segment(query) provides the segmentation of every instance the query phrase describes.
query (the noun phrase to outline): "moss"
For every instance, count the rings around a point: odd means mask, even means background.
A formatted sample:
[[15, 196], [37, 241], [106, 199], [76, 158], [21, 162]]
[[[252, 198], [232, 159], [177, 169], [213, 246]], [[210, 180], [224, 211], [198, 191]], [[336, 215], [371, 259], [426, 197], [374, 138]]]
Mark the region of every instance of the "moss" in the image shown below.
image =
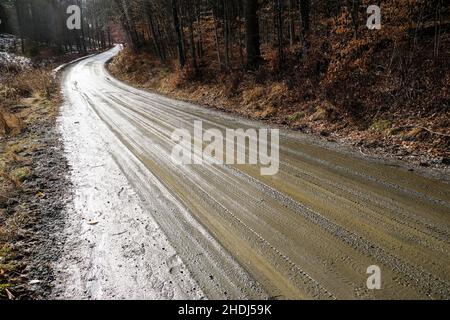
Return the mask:
[[395, 128], [389, 129], [389, 134], [392, 135], [400, 135], [404, 133], [404, 129], [401, 127], [397, 127]]
[[392, 126], [392, 121], [388, 120], [377, 120], [371, 125], [370, 129], [373, 131], [383, 133], [388, 133]]
[[427, 134], [425, 130], [421, 128], [413, 128], [407, 132], [403, 136], [403, 140], [408, 141], [419, 141], [423, 139], [426, 135]]
[[4, 284], [0, 283], [0, 299], [3, 298], [7, 298], [8, 296], [8, 292], [7, 294], [6, 289], [8, 289], [12, 287], [12, 284], [6, 283]]
[[[7, 274], [13, 272], [17, 269], [17, 266], [13, 263], [7, 262], [12, 258], [13, 254], [11, 245], [5, 244], [4, 246], [0, 247], [0, 258], [1, 258], [0, 262], [2, 262], [6, 261], [6, 263], [0, 263], [0, 276], [2, 272]], [[5, 289], [8, 288], [12, 287], [12, 284], [8, 283], [6, 278], [4, 278], [0, 277], [0, 297], [5, 296], [6, 296]]]
[[10, 152], [16, 154], [20, 154], [22, 152], [26, 149], [26, 145], [25, 145], [22, 143], [12, 143], [14, 144], [10, 144], [7, 149], [7, 152]]
[[305, 113], [303, 112], [297, 112], [289, 116], [288, 117], [288, 121], [294, 123], [298, 121], [299, 121], [305, 117]]
[[0, 284], [0, 291], [2, 291], [7, 288], [9, 288], [13, 285], [9, 284]]
[[0, 248], [0, 256], [3, 256], [4, 257], [12, 252], [12, 247], [10, 245], [6, 244], [4, 246]]
[[31, 169], [28, 167], [23, 167], [15, 169], [10, 173], [10, 179], [19, 184], [27, 180], [31, 175]]
[[322, 108], [319, 108], [310, 118], [311, 121], [316, 121], [325, 120], [327, 117], [327, 110]]
[[0, 283], [0, 297], [6, 297], [7, 295], [5, 291], [5, 289], [11, 288], [12, 286], [12, 284], [8, 283], [3, 283], [5, 284]]

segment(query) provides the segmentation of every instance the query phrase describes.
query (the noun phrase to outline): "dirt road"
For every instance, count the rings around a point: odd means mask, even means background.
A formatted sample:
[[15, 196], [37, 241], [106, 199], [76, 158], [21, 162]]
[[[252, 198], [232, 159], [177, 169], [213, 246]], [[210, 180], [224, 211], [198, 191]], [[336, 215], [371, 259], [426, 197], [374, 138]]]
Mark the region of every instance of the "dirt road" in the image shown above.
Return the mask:
[[[275, 298], [279, 299], [450, 298], [450, 185], [443, 181], [423, 176], [398, 166], [374, 161], [315, 142], [297, 133], [281, 131], [280, 172], [274, 176], [261, 176], [258, 166], [178, 165], [169, 159], [174, 145], [170, 135], [175, 129], [184, 128], [192, 130], [195, 120], [203, 120], [204, 129], [257, 128], [261, 125], [132, 88], [112, 78], [103, 65], [116, 53], [117, 49], [79, 62], [65, 70], [63, 84], [66, 101], [60, 121], [69, 160], [72, 167], [71, 178], [76, 188], [67, 230], [66, 257], [58, 263], [62, 279], [55, 290], [58, 297], [123, 298]], [[377, 265], [381, 268], [382, 290], [367, 289], [367, 267]]]

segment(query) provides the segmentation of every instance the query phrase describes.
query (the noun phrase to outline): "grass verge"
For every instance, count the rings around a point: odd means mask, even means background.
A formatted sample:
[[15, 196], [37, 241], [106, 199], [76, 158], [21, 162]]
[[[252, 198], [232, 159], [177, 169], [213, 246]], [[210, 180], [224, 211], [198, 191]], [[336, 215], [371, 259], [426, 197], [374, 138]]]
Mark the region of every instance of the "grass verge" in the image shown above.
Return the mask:
[[57, 85], [50, 68], [46, 69], [35, 69], [2, 74], [0, 85], [0, 94], [2, 98], [0, 104], [0, 266], [0, 299], [10, 299], [31, 298], [28, 288], [29, 276], [28, 263], [31, 247], [23, 244], [31, 241], [32, 235], [30, 231], [37, 220], [39, 212], [28, 198], [37, 198], [45, 196], [42, 192], [26, 187], [27, 182], [36, 178], [34, 170], [36, 153], [45, 149], [41, 137], [40, 129], [49, 124], [54, 124], [57, 115], [60, 99]]

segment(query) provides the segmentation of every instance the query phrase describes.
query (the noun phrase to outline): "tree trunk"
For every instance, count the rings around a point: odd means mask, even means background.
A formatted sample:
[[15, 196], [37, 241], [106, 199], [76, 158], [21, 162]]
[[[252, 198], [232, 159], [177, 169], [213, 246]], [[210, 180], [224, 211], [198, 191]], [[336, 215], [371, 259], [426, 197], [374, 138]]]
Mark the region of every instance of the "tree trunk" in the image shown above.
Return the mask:
[[294, 18], [294, 13], [293, 15], [294, 9], [294, 0], [289, 0], [289, 34], [290, 46], [291, 48], [294, 44], [296, 36]]
[[348, 0], [348, 3], [351, 15], [355, 38], [359, 37], [358, 36], [359, 20], [359, 12], [360, 0]]
[[213, 9], [214, 28], [215, 38], [216, 50], [217, 54], [217, 58], [220, 70], [221, 69], [223, 69], [223, 67], [220, 50], [220, 45], [219, 32], [218, 30], [219, 26], [218, 15], [219, 10], [218, 1], [216, 3], [215, 10]]
[[191, 5], [189, 9], [188, 16], [189, 14], [189, 33], [190, 45], [192, 60], [195, 73], [197, 76], [198, 70], [198, 66], [196, 54], [196, 48], [193, 23], [192, 3], [190, 3]]
[[177, 43], [178, 53], [179, 63], [182, 70], [184, 68], [186, 63], [184, 49], [182, 32], [181, 32], [179, 16], [178, 11], [178, 1], [176, 0], [171, 0], [172, 13], [174, 26], [177, 38]]
[[225, 68], [227, 69], [229, 68], [230, 60], [230, 32], [228, 14], [228, 5], [227, 0], [222, 0], [223, 8], [223, 18], [224, 24], [223, 22], [224, 41], [225, 61]]
[[278, 48], [278, 66], [279, 70], [281, 70], [283, 66], [284, 62], [284, 55], [283, 34], [283, 0], [276, 0], [277, 23]]
[[21, 40], [21, 50], [22, 54], [25, 54], [25, 48], [24, 37], [25, 39], [24, 24], [26, 22], [22, 21], [24, 20], [22, 16], [22, 9], [20, 6], [20, 1], [17, 0], [14, 2], [17, 16], [18, 22], [19, 32]]
[[302, 59], [306, 59], [308, 55], [309, 46], [308, 41], [308, 33], [310, 29], [310, 16], [311, 0], [299, 0], [300, 2], [300, 15], [302, 27], [302, 30], [300, 34], [302, 47]]
[[148, 23], [148, 24], [152, 38], [154, 47], [157, 54], [160, 59], [160, 60], [163, 64], [165, 60], [162, 53], [160, 46], [160, 40], [157, 35], [155, 29], [154, 21], [152, 13], [152, 9], [151, 5], [150, 0], [146, 0], [145, 5], [145, 12], [147, 17]]
[[246, 38], [247, 60], [247, 68], [254, 70], [258, 69], [262, 59], [261, 57], [260, 44], [259, 24], [258, 17], [258, 0], [245, 0], [244, 4], [245, 6], [245, 20]]
[[302, 29], [303, 34], [305, 34], [309, 31], [310, 27], [310, 16], [311, 0], [300, 0], [300, 11], [302, 23]]
[[133, 33], [133, 29], [131, 26], [128, 14], [128, 8], [126, 3], [121, 0], [114, 0], [120, 12], [120, 19], [122, 26], [124, 29], [127, 40], [132, 50], [132, 51], [137, 52], [137, 44], [135, 39], [135, 35]]

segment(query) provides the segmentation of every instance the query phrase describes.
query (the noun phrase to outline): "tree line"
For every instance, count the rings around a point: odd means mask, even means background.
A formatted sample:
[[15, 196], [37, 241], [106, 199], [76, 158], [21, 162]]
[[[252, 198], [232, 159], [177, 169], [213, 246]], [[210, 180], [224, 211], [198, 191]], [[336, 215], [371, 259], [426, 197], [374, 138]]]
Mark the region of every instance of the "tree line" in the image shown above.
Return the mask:
[[[357, 39], [366, 32], [367, 6], [375, 4], [387, 9], [391, 17], [391, 22], [416, 31], [413, 37], [418, 35], [417, 29], [432, 31], [436, 38], [434, 44], [439, 52], [439, 38], [444, 31], [443, 27], [448, 20], [450, 0], [392, 0], [388, 1], [378, 0], [0, 0], [0, 20], [3, 14], [10, 30], [22, 39], [22, 51], [39, 46], [53, 46], [64, 52], [72, 51], [85, 52], [107, 47], [118, 36], [112, 30], [119, 26], [130, 49], [137, 52], [147, 47], [163, 64], [176, 58], [181, 69], [188, 65], [195, 71], [206, 61], [214, 60], [219, 68], [224, 70], [245, 66], [250, 69], [257, 70], [263, 60], [261, 50], [265, 48], [274, 52], [279, 70], [285, 65], [287, 53], [295, 52], [302, 59], [307, 58], [311, 45], [311, 36], [319, 32], [321, 37], [327, 37], [333, 28], [344, 19], [345, 26], [351, 30], [351, 38]], [[66, 25], [68, 15], [66, 11], [69, 5], [78, 5], [81, 9], [81, 29], [69, 30]]]
[[[283, 60], [283, 54], [287, 38], [290, 46], [301, 41], [306, 45], [306, 35], [309, 29], [312, 4], [312, 0], [241, 0], [136, 0], [130, 1], [114, 0], [119, 11], [120, 20], [127, 35], [127, 40], [132, 50], [137, 51], [145, 44], [147, 38], [151, 43], [155, 54], [162, 62], [177, 56], [182, 69], [189, 60], [195, 70], [204, 57], [206, 44], [212, 44], [218, 64], [223, 69], [229, 69], [233, 61], [237, 60], [251, 69], [256, 69], [262, 60], [260, 47], [264, 43], [275, 43], [278, 47], [281, 64]], [[336, 10], [340, 5], [340, 1], [330, 0], [325, 5], [328, 10]]]
[[418, 0], [414, 1], [398, 0], [386, 1], [376, 0], [159, 0], [114, 0], [121, 23], [126, 33], [128, 42], [132, 50], [137, 51], [147, 43], [151, 43], [153, 53], [163, 62], [177, 56], [181, 69], [188, 63], [196, 70], [205, 58], [205, 48], [213, 49], [218, 66], [222, 69], [227, 69], [237, 64], [246, 66], [250, 69], [257, 69], [262, 61], [261, 46], [272, 48], [276, 51], [278, 67], [283, 68], [287, 52], [295, 48], [302, 58], [308, 57], [311, 33], [317, 32], [326, 37], [334, 27], [329, 21], [339, 23], [343, 16], [347, 18], [346, 25], [351, 31], [352, 38], [357, 39], [367, 30], [366, 24], [367, 16], [366, 8], [371, 4], [389, 8], [391, 23], [414, 29], [417, 34], [426, 29], [427, 23], [438, 38], [443, 31], [442, 27], [449, 18], [450, 8], [450, 0]]
[[[54, 48], [61, 52], [75, 52], [84, 53], [106, 47], [112, 43], [112, 39], [109, 20], [112, 7], [107, 5], [107, 1], [99, 0], [1, 0], [0, 5], [0, 18], [5, 22], [0, 25], [3, 32], [13, 33], [20, 38], [22, 52], [32, 55], [36, 54], [41, 48]], [[72, 5], [76, 5], [80, 8], [81, 16], [81, 28], [72, 30], [67, 27], [67, 21], [68, 17], [67, 8]]]

